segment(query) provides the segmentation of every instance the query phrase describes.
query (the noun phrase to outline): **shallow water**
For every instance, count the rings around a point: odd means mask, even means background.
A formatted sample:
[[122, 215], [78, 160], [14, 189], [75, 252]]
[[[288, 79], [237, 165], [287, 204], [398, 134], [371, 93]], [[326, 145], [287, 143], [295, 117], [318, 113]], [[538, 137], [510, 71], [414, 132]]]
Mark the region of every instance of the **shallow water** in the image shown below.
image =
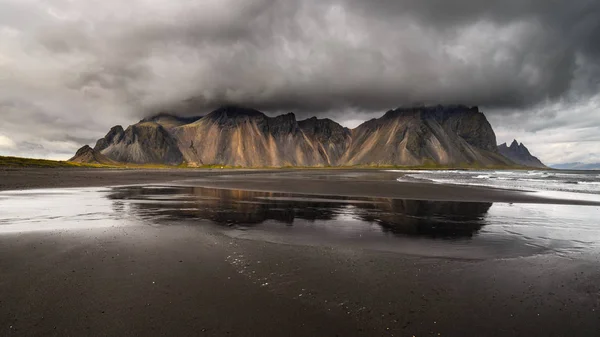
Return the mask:
[[587, 206], [425, 201], [375, 198], [300, 195], [288, 193], [278, 193], [157, 185], [91, 189], [52, 189], [0, 193], [0, 233], [14, 233], [128, 226], [167, 226], [171, 225], [208, 226], [229, 236], [245, 239], [300, 245], [339, 246], [350, 245], [354, 247], [427, 256], [480, 259], [495, 258], [508, 258], [541, 254], [557, 254], [566, 256], [598, 249], [600, 241], [599, 207]]
[[600, 200], [600, 171], [537, 170], [533, 171], [521, 170], [502, 170], [498, 171], [490, 170], [429, 170], [425, 171], [407, 170], [390, 170], [387, 172], [401, 173], [402, 177], [396, 180], [403, 182], [426, 182], [490, 187], [528, 191], [544, 192], [544, 195], [570, 199]]

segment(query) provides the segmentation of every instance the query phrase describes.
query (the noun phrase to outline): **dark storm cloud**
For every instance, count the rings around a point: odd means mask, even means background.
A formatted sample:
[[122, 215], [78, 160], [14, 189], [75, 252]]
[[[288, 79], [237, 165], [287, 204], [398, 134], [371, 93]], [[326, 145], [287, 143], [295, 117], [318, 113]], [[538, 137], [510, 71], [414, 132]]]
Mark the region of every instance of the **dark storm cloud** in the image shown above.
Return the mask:
[[[378, 1], [285, 2], [279, 1], [256, 2], [213, 26], [193, 17], [173, 26], [159, 25], [130, 36], [128, 41], [140, 40], [153, 46], [175, 41], [195, 49], [210, 64], [209, 81], [196, 83], [197, 92], [191, 91], [196, 103], [203, 102], [208, 108], [228, 103], [247, 105], [269, 110], [295, 110], [315, 112], [353, 108], [369, 111], [378, 111], [401, 104], [426, 103], [468, 103], [494, 108], [524, 108], [549, 100], [595, 93], [598, 88], [598, 45], [593, 38], [600, 35], [600, 5], [595, 1], [462, 1]], [[285, 54], [287, 47], [293, 53], [306, 54], [299, 57]]]
[[[509, 115], [524, 116], [526, 133], [569, 124], [561, 114], [544, 106], [596, 106], [586, 103], [596, 96], [600, 87], [600, 11], [599, 1], [514, 0], [496, 1], [464, 0], [280, 0], [128, 1], [76, 2], [64, 0], [0, 0], [0, 83], [9, 89], [0, 94], [0, 102], [21, 102], [21, 106], [36, 106], [25, 114], [51, 120], [44, 124], [47, 141], [73, 143], [88, 136], [61, 137], [66, 126], [94, 132], [162, 110], [170, 110], [187, 114], [203, 114], [219, 105], [234, 104], [249, 106], [272, 113], [294, 111], [301, 117], [313, 114], [330, 116], [340, 121], [370, 118], [398, 105], [461, 103], [481, 106], [493, 116]], [[0, 126], [0, 132], [13, 139], [28, 137], [13, 136], [8, 128]], [[526, 116], [537, 116], [545, 120], [543, 125]], [[1, 114], [18, 114], [15, 109], [4, 109]], [[22, 121], [27, 128], [36, 129], [35, 123]]]
[[[81, 85], [87, 85], [86, 78], [95, 80], [98, 86], [130, 94], [129, 101], [139, 101], [142, 110], [152, 105], [177, 104], [190, 97], [207, 108], [229, 103], [253, 106], [269, 110], [296, 110], [314, 112], [354, 108], [368, 111], [415, 103], [466, 103], [494, 107], [523, 108], [542, 102], [597, 89], [597, 68], [597, 44], [592, 39], [600, 33], [598, 3], [593, 1], [446, 1], [388, 0], [364, 1], [290, 1], [262, 0], [258, 1], [226, 1], [223, 6], [189, 6], [161, 20], [125, 17], [114, 22], [102, 22], [102, 31], [75, 29], [73, 21], [67, 26], [41, 32], [38, 38], [52, 50], [61, 52], [87, 48], [100, 64], [81, 78]], [[154, 101], [152, 89], [144, 88], [143, 81], [160, 81], [160, 77], [179, 74], [156, 74], [158, 78], [141, 77], [132, 68], [154, 70], [158, 58], [176, 58], [183, 71], [197, 72], [198, 78], [181, 78], [179, 93]], [[577, 89], [573, 87], [578, 72], [588, 77]], [[60, 28], [68, 39], [60, 39]], [[103, 50], [94, 40], [109, 47]]]
[[[263, 0], [259, 1], [226, 1], [223, 6], [186, 6], [161, 20], [125, 17], [114, 22], [98, 21], [105, 26], [100, 30], [75, 29], [77, 22], [40, 32], [37, 38], [54, 52], [87, 49], [98, 65], [71, 84], [87, 86], [90, 80], [102, 88], [130, 94], [129, 101], [139, 101], [142, 110], [153, 105], [179, 104], [189, 97], [207, 108], [230, 103], [252, 106], [269, 110], [295, 110], [315, 112], [354, 108], [367, 111], [380, 110], [402, 104], [425, 103], [466, 103], [490, 107], [521, 108], [571, 95], [588, 94], [597, 91], [598, 44], [592, 38], [600, 35], [600, 7], [596, 1], [462, 1], [377, 0], [373, 1], [290, 1]], [[155, 100], [154, 93], [142, 83], [166, 77], [181, 78], [179, 93]], [[181, 70], [198, 74], [197, 79], [178, 74], [153, 74], [157, 77], [140, 76], [139, 70], [153, 72], [161, 58], [180, 63]], [[577, 73], [588, 77], [578, 88], [574, 88]], [[61, 28], [66, 39], [60, 39]]]

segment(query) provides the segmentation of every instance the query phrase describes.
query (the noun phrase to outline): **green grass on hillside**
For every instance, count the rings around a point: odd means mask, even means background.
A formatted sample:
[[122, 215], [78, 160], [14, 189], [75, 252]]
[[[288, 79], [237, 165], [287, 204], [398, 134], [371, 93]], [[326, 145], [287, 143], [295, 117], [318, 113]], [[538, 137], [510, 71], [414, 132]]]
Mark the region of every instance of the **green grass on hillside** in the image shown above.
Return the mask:
[[[146, 169], [243, 169], [246, 167], [214, 164], [203, 165], [199, 166], [189, 166], [185, 163], [177, 166], [164, 165], [158, 164], [120, 164], [112, 165], [94, 164], [76, 163], [65, 161], [59, 161], [39, 159], [0, 156], [0, 167], [19, 168], [29, 167], [40, 168], [75, 168], [79, 167], [96, 168]], [[344, 166], [317, 166], [311, 167], [305, 166], [263, 167], [249, 167], [245, 169], [330, 169], [334, 170], [339, 169], [404, 169], [427, 170], [461, 169], [465, 170], [488, 169], [534, 169], [530, 168], [516, 166], [512, 167], [506, 166], [483, 166], [471, 164], [467, 164], [451, 166], [438, 165], [434, 163], [417, 166], [376, 165], [378, 164], [366, 165]]]
[[78, 163], [71, 162], [29, 158], [2, 156], [0, 156], [0, 167], [9, 168], [23, 168], [27, 167], [36, 168], [76, 168], [80, 167], [93, 168], [108, 168], [131, 169], [178, 169], [187, 168], [210, 169], [236, 169], [243, 168], [240, 166], [236, 166], [220, 165], [216, 164], [199, 166], [189, 166], [186, 164], [177, 165], [177, 166], [157, 164], [132, 164], [128, 163], [107, 165], [105, 164]]
[[73, 167], [101, 167], [104, 165], [85, 164], [71, 163], [71, 162], [29, 158], [14, 157], [0, 156], [0, 167], [29, 167], [50, 168]]

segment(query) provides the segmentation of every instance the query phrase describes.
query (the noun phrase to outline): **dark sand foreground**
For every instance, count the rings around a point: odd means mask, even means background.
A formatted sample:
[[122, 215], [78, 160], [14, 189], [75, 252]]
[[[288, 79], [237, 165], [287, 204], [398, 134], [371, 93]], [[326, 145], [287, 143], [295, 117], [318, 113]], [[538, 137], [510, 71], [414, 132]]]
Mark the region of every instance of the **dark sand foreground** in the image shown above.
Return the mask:
[[[176, 222], [153, 226], [142, 223], [99, 229], [64, 230], [0, 235], [0, 336], [9, 336], [319, 336], [597, 336], [600, 329], [600, 260], [598, 255], [583, 254], [567, 257], [550, 254], [512, 259], [466, 260], [428, 258], [342, 247], [285, 245], [232, 238], [219, 229], [200, 220], [193, 226]], [[292, 187], [300, 192], [329, 193], [337, 188], [343, 193], [392, 194], [405, 195], [409, 192], [386, 189], [381, 181], [390, 178], [363, 172], [323, 173], [289, 172], [275, 181], [263, 172], [227, 172], [235, 178], [207, 177], [205, 172], [186, 171], [16, 170], [0, 172], [0, 189], [110, 185], [201, 178], [205, 184], [254, 189]], [[518, 200], [519, 192], [453, 188], [423, 191], [418, 184], [407, 188], [414, 198], [429, 192], [432, 198], [492, 198]], [[353, 190], [349, 183], [357, 174], [359, 186]]]

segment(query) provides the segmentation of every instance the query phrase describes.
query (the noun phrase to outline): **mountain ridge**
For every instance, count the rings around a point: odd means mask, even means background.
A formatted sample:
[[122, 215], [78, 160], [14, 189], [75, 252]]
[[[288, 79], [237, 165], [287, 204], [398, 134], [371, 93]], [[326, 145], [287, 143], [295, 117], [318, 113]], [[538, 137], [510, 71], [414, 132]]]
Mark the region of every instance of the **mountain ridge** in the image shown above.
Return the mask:
[[120, 126], [113, 127], [106, 136], [98, 140], [93, 150], [113, 161], [125, 163], [178, 165], [183, 164], [190, 166], [217, 165], [256, 167], [310, 166], [316, 167], [369, 165], [386, 166], [414, 166], [429, 165], [452, 166], [515, 166], [514, 162], [501, 155], [496, 144], [496, 136], [486, 117], [478, 108], [461, 105], [400, 108], [388, 111], [380, 117], [369, 120], [353, 129], [349, 129], [330, 119], [313, 117], [300, 120], [292, 113], [271, 117], [255, 109], [231, 106], [221, 107], [201, 117], [181, 117], [165, 113], [147, 117], [125, 129]]
[[529, 167], [542, 168], [546, 168], [547, 166], [541, 162], [538, 158], [532, 155], [526, 146], [522, 143], [519, 143], [515, 138], [509, 147], [506, 142], [498, 146], [498, 151], [504, 156], [514, 162], [520, 165]]
[[573, 162], [569, 163], [565, 163], [553, 164], [549, 166], [555, 169], [568, 170], [600, 170], [600, 163], [590, 163], [576, 162]]

